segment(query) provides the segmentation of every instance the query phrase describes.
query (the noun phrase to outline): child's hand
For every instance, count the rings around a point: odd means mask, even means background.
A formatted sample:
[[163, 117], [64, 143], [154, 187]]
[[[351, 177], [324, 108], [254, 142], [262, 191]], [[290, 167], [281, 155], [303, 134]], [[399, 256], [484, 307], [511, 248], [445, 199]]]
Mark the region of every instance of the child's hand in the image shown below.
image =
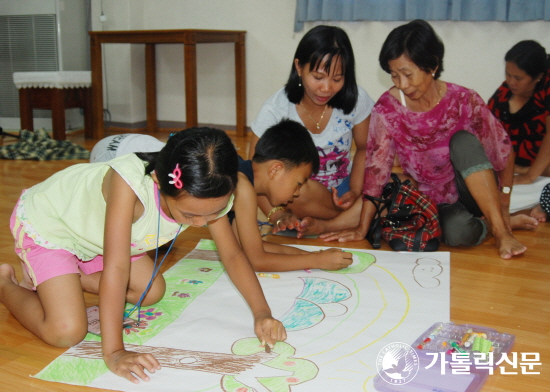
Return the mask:
[[296, 215], [287, 212], [282, 214], [278, 217], [273, 225], [272, 234], [275, 234], [280, 231], [289, 230], [294, 230], [298, 228], [300, 224], [300, 220], [298, 219]]
[[342, 249], [336, 248], [331, 248], [326, 250], [320, 251], [319, 256], [319, 263], [318, 268], [329, 270], [339, 270], [347, 267], [351, 265], [353, 261], [351, 253], [343, 251]]
[[332, 196], [335, 207], [341, 210], [347, 210], [353, 205], [357, 198], [357, 196], [354, 191], [351, 190], [345, 193], [342, 197], [338, 197], [338, 192], [336, 188], [332, 187]]
[[271, 349], [277, 341], [282, 341], [286, 340], [287, 336], [285, 328], [281, 322], [269, 316], [256, 316], [255, 319], [255, 332], [263, 347], [267, 344]]
[[301, 220], [299, 225], [297, 228], [298, 233], [297, 234], [297, 238], [301, 238], [307, 235], [312, 235], [324, 233], [325, 229], [323, 224], [324, 220], [317, 219], [310, 217], [306, 217]]
[[320, 235], [319, 238], [323, 239], [324, 242], [328, 242], [333, 241], [343, 242], [360, 241], [365, 239], [366, 233], [363, 233], [360, 228], [355, 228], [353, 229], [348, 229], [340, 231], [330, 232], [326, 232]]
[[124, 350], [120, 350], [108, 355], [104, 355], [104, 360], [108, 368], [117, 375], [123, 377], [136, 384], [140, 381], [133, 375], [137, 376], [144, 381], [148, 381], [150, 380], [149, 376], [144, 372], [145, 368], [150, 373], [155, 373], [156, 370], [160, 370], [160, 365], [156, 358], [151, 354], [142, 354]]

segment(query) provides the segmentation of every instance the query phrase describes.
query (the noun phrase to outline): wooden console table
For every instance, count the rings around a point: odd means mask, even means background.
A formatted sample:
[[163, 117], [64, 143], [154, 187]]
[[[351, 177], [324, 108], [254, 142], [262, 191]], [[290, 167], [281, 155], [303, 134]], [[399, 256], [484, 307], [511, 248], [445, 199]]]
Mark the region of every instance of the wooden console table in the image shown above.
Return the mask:
[[244, 136], [246, 131], [246, 96], [245, 31], [185, 29], [186, 30], [146, 30], [124, 31], [100, 31], [90, 32], [92, 92], [93, 139], [101, 139], [104, 134], [103, 101], [102, 44], [107, 43], [116, 43], [145, 44], [145, 61], [147, 130], [150, 134], [157, 129], [156, 69], [155, 58], [155, 44], [184, 44], [184, 62], [186, 109], [186, 126], [190, 127], [198, 125], [197, 104], [197, 85], [196, 44], [234, 42], [235, 46], [236, 107], [236, 127], [238, 136]]

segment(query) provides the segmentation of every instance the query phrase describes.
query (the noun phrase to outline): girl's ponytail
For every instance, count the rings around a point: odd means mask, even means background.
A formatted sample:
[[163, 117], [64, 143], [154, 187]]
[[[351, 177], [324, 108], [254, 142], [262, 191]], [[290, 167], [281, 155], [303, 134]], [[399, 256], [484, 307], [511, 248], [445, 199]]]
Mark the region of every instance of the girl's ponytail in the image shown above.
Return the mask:
[[158, 152], [136, 152], [135, 154], [143, 161], [147, 162], [148, 163], [145, 169], [145, 174], [149, 175], [154, 171], [155, 167], [156, 160], [158, 156]]

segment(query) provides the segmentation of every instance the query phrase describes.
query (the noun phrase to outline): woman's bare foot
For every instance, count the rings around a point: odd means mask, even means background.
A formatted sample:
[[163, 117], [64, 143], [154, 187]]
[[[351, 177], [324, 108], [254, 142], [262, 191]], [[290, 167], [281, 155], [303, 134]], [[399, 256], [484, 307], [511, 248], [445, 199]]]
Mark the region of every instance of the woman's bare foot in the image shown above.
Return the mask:
[[514, 236], [507, 232], [502, 235], [494, 235], [497, 247], [501, 258], [506, 259], [510, 259], [523, 253], [527, 250], [527, 247], [519, 242]]
[[524, 214], [519, 214], [517, 215], [510, 216], [510, 224], [512, 229], [515, 230], [519, 229], [522, 230], [531, 230], [535, 229], [538, 225], [539, 221], [535, 218], [533, 216], [529, 216]]
[[0, 266], [0, 286], [4, 284], [13, 284], [17, 285], [19, 284], [16, 278], [14, 269], [11, 265], [7, 264], [3, 264], [1, 265]]
[[547, 213], [543, 210], [540, 204], [539, 204], [533, 208], [530, 213], [530, 216], [536, 219], [537, 219], [537, 221], [542, 223], [546, 222], [547, 217]]

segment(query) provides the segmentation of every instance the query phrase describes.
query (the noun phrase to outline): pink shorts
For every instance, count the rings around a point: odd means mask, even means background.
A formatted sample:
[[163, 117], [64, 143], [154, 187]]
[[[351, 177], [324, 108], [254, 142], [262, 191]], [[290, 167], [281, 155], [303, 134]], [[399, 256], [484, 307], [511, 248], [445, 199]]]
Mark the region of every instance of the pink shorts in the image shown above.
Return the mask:
[[[33, 283], [35, 290], [38, 285], [47, 280], [62, 275], [75, 273], [80, 274], [81, 270], [84, 274], [89, 275], [103, 270], [103, 256], [99, 255], [88, 261], [83, 261], [73, 254], [63, 249], [48, 249], [36, 244], [25, 232], [23, 228], [23, 224], [16, 219], [15, 208], [10, 219], [10, 228], [15, 240], [15, 251], [22, 260], [27, 272]], [[131, 256], [130, 262], [136, 261], [146, 255], [146, 253], [142, 253], [137, 255]]]

